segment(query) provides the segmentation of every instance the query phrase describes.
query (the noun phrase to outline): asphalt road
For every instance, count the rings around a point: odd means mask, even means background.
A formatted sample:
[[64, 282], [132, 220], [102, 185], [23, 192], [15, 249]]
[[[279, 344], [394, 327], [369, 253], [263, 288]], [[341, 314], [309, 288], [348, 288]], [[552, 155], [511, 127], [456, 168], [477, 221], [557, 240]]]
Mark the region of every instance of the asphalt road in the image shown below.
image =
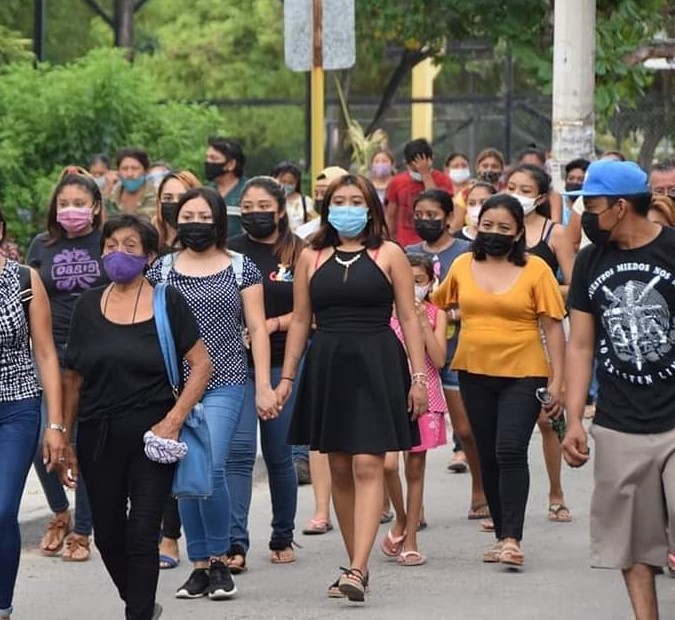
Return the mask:
[[[345, 562], [338, 531], [319, 537], [296, 536], [301, 546], [296, 564], [277, 566], [268, 561], [267, 541], [269, 534], [270, 510], [266, 483], [256, 484], [251, 513], [252, 548], [248, 557], [249, 571], [235, 579], [239, 593], [232, 601], [177, 601], [172, 595], [190, 571], [185, 560], [177, 569], [161, 572], [158, 600], [164, 607], [163, 619], [278, 619], [327, 620], [352, 616], [361, 620], [423, 620], [442, 619], [471, 620], [620, 620], [633, 618], [619, 573], [589, 569], [588, 518], [592, 468], [563, 471], [567, 502], [576, 518], [569, 524], [549, 523], [546, 518], [548, 484], [544, 470], [539, 435], [534, 435], [531, 453], [532, 484], [523, 548], [526, 554], [526, 566], [520, 573], [510, 572], [498, 565], [485, 565], [480, 561], [481, 551], [493, 542], [489, 534], [481, 533], [477, 522], [467, 521], [469, 476], [445, 473], [449, 449], [436, 450], [428, 456], [426, 510], [429, 527], [419, 538], [422, 552], [430, 557], [426, 566], [402, 568], [375, 549], [371, 562], [371, 589], [365, 606], [326, 598], [325, 591]], [[35, 549], [46, 521], [46, 509], [34, 477], [30, 478], [21, 515], [24, 546], [12, 620], [118, 620], [124, 617], [121, 604], [96, 552], [86, 564], [66, 564], [59, 559], [42, 557]], [[665, 576], [658, 578], [662, 618], [675, 620], [675, 581]], [[297, 529], [310, 517], [313, 503], [311, 487], [301, 487]]]

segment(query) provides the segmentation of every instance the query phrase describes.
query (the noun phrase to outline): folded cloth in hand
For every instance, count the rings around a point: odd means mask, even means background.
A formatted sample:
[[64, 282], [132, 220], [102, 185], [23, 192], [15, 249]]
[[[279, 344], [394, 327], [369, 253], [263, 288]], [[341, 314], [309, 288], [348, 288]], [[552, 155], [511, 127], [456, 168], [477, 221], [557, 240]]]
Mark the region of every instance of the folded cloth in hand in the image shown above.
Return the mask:
[[169, 464], [174, 463], [181, 459], [187, 454], [188, 448], [187, 444], [177, 441], [156, 436], [152, 431], [148, 431], [144, 434], [143, 439], [145, 444], [144, 449], [146, 456], [151, 460], [163, 464]]

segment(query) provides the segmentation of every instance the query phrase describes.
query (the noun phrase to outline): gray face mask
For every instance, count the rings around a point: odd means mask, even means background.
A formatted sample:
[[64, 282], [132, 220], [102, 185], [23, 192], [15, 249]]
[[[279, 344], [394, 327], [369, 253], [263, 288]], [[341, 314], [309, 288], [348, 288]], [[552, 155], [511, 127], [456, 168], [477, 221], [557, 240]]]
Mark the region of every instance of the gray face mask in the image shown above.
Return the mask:
[[410, 175], [413, 180], [417, 182], [421, 182], [422, 180], [422, 174], [416, 171], [410, 171]]

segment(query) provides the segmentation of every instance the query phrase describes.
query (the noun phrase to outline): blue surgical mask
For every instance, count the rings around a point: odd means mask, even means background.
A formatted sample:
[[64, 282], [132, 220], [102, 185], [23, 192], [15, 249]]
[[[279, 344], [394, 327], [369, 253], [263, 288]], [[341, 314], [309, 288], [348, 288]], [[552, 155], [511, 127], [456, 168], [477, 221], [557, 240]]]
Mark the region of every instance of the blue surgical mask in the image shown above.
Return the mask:
[[329, 208], [328, 221], [339, 234], [348, 239], [352, 239], [357, 237], [362, 233], [366, 226], [368, 221], [368, 210], [366, 207], [350, 205], [338, 206], [331, 205]]
[[418, 182], [422, 182], [422, 174], [416, 171], [410, 171], [410, 175], [413, 180]]
[[142, 177], [130, 179], [125, 178], [121, 178], [121, 183], [124, 190], [131, 193], [135, 193], [139, 191], [143, 186], [146, 182], [145, 175], [140, 176]]
[[282, 188], [286, 197], [290, 196], [295, 190], [295, 185], [293, 184], [285, 184], [281, 186], [283, 187]]

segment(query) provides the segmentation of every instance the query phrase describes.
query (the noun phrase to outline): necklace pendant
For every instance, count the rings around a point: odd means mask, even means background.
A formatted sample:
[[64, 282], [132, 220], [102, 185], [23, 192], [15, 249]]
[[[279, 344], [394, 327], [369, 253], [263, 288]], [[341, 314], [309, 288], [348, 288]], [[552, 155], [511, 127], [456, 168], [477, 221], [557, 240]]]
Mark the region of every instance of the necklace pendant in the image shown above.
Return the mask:
[[346, 283], [348, 278], [349, 266], [347, 266], [344, 268], [344, 272], [342, 280], [344, 285]]

